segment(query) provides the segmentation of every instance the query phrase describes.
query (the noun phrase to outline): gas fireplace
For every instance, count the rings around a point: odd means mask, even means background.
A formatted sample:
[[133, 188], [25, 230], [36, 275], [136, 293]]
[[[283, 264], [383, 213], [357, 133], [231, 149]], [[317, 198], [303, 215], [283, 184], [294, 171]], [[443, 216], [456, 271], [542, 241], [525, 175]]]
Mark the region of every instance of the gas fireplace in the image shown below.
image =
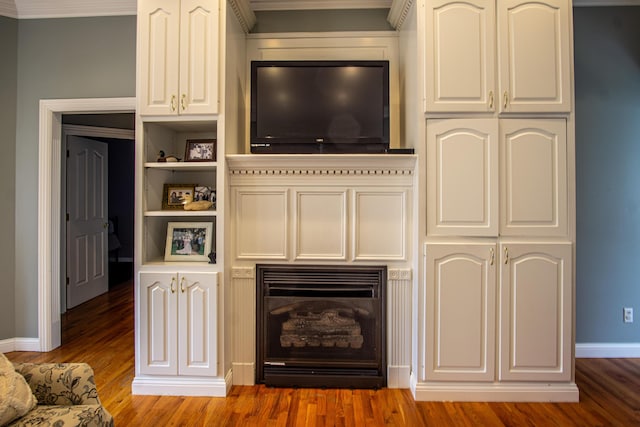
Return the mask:
[[286, 265], [256, 265], [257, 295], [257, 382], [277, 386], [378, 388], [386, 385], [385, 300], [386, 266], [308, 266]]

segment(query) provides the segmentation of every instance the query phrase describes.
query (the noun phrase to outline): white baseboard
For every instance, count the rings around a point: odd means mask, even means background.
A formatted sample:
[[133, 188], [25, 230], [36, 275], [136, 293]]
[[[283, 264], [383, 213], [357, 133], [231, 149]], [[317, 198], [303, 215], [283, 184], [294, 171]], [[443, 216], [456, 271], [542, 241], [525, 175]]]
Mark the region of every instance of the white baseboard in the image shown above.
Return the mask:
[[132, 384], [132, 395], [159, 395], [182, 396], [195, 396], [224, 397], [228, 394], [231, 387], [231, 370], [224, 378], [218, 377], [211, 378], [197, 377], [192, 377], [140, 376], [134, 378]]
[[12, 338], [10, 339], [0, 340], [0, 352], [5, 353], [16, 351], [28, 351], [37, 352], [41, 351], [40, 348], [40, 343], [39, 339], [35, 338]]
[[411, 366], [388, 366], [387, 371], [387, 388], [396, 388], [403, 389], [410, 388]]
[[576, 358], [640, 358], [640, 343], [576, 343], [575, 350]]

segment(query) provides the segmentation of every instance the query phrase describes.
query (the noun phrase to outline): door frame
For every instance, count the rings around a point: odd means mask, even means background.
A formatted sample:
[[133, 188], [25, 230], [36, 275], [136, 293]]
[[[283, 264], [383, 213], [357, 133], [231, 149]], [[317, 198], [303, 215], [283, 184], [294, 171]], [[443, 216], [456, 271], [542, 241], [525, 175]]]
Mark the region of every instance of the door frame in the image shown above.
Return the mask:
[[72, 113], [135, 113], [136, 97], [123, 98], [46, 99], [40, 101], [39, 107], [38, 190], [38, 333], [39, 351], [46, 352], [58, 347], [61, 343], [60, 288], [63, 271], [61, 263], [61, 228], [62, 141], [62, 115]]

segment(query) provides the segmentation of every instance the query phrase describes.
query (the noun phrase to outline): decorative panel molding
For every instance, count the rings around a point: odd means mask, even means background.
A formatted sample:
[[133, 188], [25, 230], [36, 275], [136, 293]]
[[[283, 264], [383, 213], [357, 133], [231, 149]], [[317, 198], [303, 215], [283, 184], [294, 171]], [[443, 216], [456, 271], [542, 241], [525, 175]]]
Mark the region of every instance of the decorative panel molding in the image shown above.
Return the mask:
[[233, 385], [253, 385], [255, 381], [255, 353], [256, 337], [255, 332], [256, 294], [255, 267], [233, 267], [231, 273], [232, 279], [231, 288], [233, 304], [231, 324], [231, 333], [233, 361]]
[[412, 269], [388, 269], [387, 305], [387, 364], [388, 368], [387, 383], [388, 388], [410, 388], [410, 383], [412, 339]]
[[294, 234], [296, 259], [302, 260], [307, 259], [346, 260], [347, 230], [347, 190], [335, 191], [311, 190], [313, 191], [295, 191], [295, 219]]
[[234, 224], [235, 251], [237, 259], [276, 259], [281, 260], [286, 259], [288, 251], [287, 247], [288, 239], [288, 193], [287, 189], [264, 191], [237, 189], [235, 193], [235, 207], [231, 210], [235, 213]]
[[391, 192], [380, 189], [376, 191], [354, 191], [353, 218], [354, 229], [353, 242], [353, 260], [406, 260], [406, 233], [409, 217], [407, 206], [407, 194], [403, 191]]

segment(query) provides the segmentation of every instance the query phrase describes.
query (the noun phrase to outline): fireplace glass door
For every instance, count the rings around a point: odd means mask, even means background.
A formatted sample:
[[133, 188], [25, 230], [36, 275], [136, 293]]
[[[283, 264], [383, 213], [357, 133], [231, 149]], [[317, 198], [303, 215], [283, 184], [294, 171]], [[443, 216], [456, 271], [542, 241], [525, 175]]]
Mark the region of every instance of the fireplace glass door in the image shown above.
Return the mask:
[[306, 386], [354, 386], [354, 381], [363, 387], [376, 387], [384, 385], [384, 317], [383, 282], [386, 275], [386, 267], [363, 268], [328, 267], [268, 266], [258, 266], [259, 309], [258, 322], [258, 381], [273, 385]]

